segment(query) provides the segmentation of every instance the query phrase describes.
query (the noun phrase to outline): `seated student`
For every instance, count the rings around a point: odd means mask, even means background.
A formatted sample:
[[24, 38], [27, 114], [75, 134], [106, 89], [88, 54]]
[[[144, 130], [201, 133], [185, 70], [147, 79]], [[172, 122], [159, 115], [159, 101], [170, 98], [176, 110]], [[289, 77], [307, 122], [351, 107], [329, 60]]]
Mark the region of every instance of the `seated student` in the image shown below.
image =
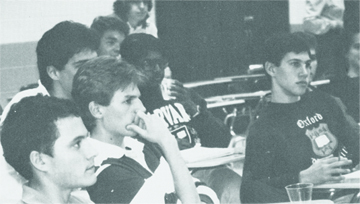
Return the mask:
[[[308, 183], [319, 184], [329, 181], [340, 181], [344, 178], [338, 174], [347, 174], [351, 170], [342, 166], [359, 164], [359, 133], [350, 128], [348, 123], [334, 98], [321, 92], [314, 94], [305, 94], [310, 80], [310, 66], [311, 60], [308, 47], [305, 39], [295, 34], [285, 34], [274, 36], [265, 42], [265, 70], [271, 81], [271, 102], [264, 109], [250, 129], [247, 140], [243, 176], [243, 181], [241, 185], [241, 201], [247, 203], [264, 203], [289, 201], [284, 187], [289, 184], [296, 183]], [[338, 157], [344, 145], [348, 150], [347, 158]], [[316, 194], [312, 196], [316, 198]]]
[[71, 99], [72, 80], [79, 66], [87, 60], [97, 56], [96, 50], [99, 46], [99, 41], [97, 36], [94, 31], [82, 24], [70, 21], [64, 21], [57, 24], [45, 33], [39, 41], [36, 49], [37, 59], [37, 63], [40, 79], [38, 87], [20, 92], [14, 96], [4, 109], [1, 119], [2, 122], [5, 118], [12, 104], [18, 102], [24, 97], [36, 95], [40, 93], [44, 95], [48, 95], [61, 98]]
[[[19, 102], [22, 98], [39, 94], [54, 96], [53, 97], [71, 99], [72, 80], [79, 66], [87, 60], [97, 56], [96, 51], [99, 44], [97, 34], [89, 28], [82, 24], [70, 21], [64, 21], [57, 24], [43, 35], [39, 41], [36, 48], [37, 64], [40, 78], [38, 87], [22, 91], [15, 95], [9, 103], [5, 106], [1, 117], [0, 126], [5, 119], [9, 111], [12, 104]], [[3, 180], [6, 179], [15, 185], [0, 186], [0, 199], [17, 199], [21, 193], [21, 185], [25, 180], [9, 165], [5, 161], [3, 156], [0, 156], [0, 169], [6, 169], [6, 171], [0, 171]]]
[[97, 153], [90, 143], [88, 137], [88, 133], [79, 115], [79, 111], [74, 103], [65, 99], [60, 99], [53, 97], [38, 95], [25, 98], [12, 106], [6, 119], [3, 124], [1, 136], [1, 143], [6, 161], [16, 169], [28, 182], [23, 185], [23, 191], [21, 203], [93, 203], [88, 197], [83, 197], [70, 193], [75, 189], [85, 187], [92, 185], [96, 182], [94, 159]]
[[156, 26], [154, 22], [150, 21], [149, 14], [153, 6], [152, 0], [116, 0], [113, 4], [113, 9], [114, 13], [110, 15], [118, 18], [129, 25], [130, 30], [130, 34], [135, 33], [145, 33], [153, 35], [154, 37], [158, 37], [158, 32]]
[[[103, 56], [86, 62], [79, 70], [74, 79], [72, 95], [82, 111], [84, 123], [90, 132], [93, 144], [100, 153], [95, 162], [101, 168], [97, 171], [98, 180], [95, 185], [88, 188], [89, 195], [95, 203], [142, 203], [150, 202], [157, 203], [169, 199], [167, 202], [176, 202], [176, 196], [184, 203], [196, 203], [200, 201], [193, 181], [183, 159], [180, 154], [175, 138], [171, 135], [162, 119], [156, 116], [146, 115], [144, 106], [140, 100], [140, 93], [137, 86], [142, 80], [142, 75], [132, 66], [115, 58]], [[174, 190], [177, 196], [171, 195]], [[162, 154], [166, 160], [162, 158]]]
[[343, 77], [335, 77], [330, 79], [330, 84], [319, 87], [324, 91], [335, 96], [339, 97], [343, 102], [347, 108], [347, 113], [355, 119], [358, 124], [359, 122], [359, 76], [360, 58], [359, 60], [360, 40], [359, 41], [360, 34], [358, 29], [355, 31], [349, 31], [346, 33], [345, 48], [344, 48], [347, 65], [345, 65], [347, 73], [347, 76]]
[[[191, 89], [184, 88], [182, 83], [174, 79], [170, 89], [171, 97], [176, 98], [170, 100], [164, 99], [161, 90], [161, 84], [165, 74], [165, 69], [168, 63], [166, 59], [164, 48], [160, 40], [148, 34], [139, 33], [129, 35], [122, 43], [120, 52], [123, 58], [128, 62], [137, 66], [138, 70], [147, 76], [143, 85], [139, 87], [141, 94], [140, 98], [148, 112], [152, 114], [158, 115], [166, 121], [169, 129], [177, 139], [180, 149], [185, 149], [201, 143], [201, 146], [210, 147], [228, 147], [231, 136], [229, 129], [219, 119], [215, 118], [207, 108], [205, 100]], [[241, 181], [241, 177], [236, 173], [227, 167], [222, 166], [215, 168], [210, 168], [193, 171], [193, 176], [208, 184], [211, 188], [215, 190], [222, 203], [225, 202], [235, 203], [239, 202], [239, 185]]]
[[121, 43], [129, 33], [129, 28], [127, 24], [123, 22], [119, 19], [115, 17], [105, 16], [100, 16], [95, 18], [91, 26], [91, 29], [95, 30], [98, 35], [100, 39], [100, 43], [99, 47], [97, 51], [98, 56], [107, 55], [115, 57], [119, 57], [120, 53], [120, 45]]
[[143, 74], [147, 76], [146, 80], [143, 86], [139, 87], [141, 92], [141, 99], [148, 112], [152, 114], [156, 114], [163, 118], [168, 124], [169, 128], [178, 139], [180, 148], [184, 149], [195, 145], [195, 140], [200, 139], [201, 146], [210, 147], [228, 147], [231, 137], [229, 130], [219, 119], [215, 118], [207, 108], [206, 102], [201, 96], [190, 89], [185, 88], [181, 82], [173, 80], [170, 91], [171, 95], [175, 99], [167, 100], [164, 99], [161, 91], [161, 84], [164, 77], [164, 70], [168, 65], [166, 58], [166, 53], [160, 40], [148, 34], [139, 33], [130, 35], [122, 42], [120, 51], [123, 59], [130, 63], [135, 65]]

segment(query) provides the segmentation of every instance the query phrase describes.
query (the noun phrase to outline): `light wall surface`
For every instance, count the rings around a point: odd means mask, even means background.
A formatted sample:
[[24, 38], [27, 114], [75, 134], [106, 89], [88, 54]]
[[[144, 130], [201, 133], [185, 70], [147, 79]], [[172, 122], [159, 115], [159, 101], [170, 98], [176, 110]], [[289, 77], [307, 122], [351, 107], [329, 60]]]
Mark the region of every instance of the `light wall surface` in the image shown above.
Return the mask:
[[[0, 105], [4, 108], [10, 98], [18, 92], [21, 87], [32, 83], [36, 83], [38, 79], [38, 74], [36, 66], [36, 59], [35, 50], [37, 42], [45, 32], [61, 21], [67, 20], [71, 20], [82, 23], [89, 26], [95, 17], [101, 15], [107, 15], [112, 13], [112, 5], [115, 0], [1, 0], [0, 3]], [[301, 29], [301, 25], [304, 12], [305, 0], [289, 0], [290, 19], [291, 31], [295, 31]], [[150, 13], [150, 16], [154, 17], [156, 16]]]
[[95, 17], [101, 15], [107, 15], [112, 13], [112, 5], [115, 0], [1, 0], [0, 3], [0, 105], [4, 108], [10, 98], [19, 91], [21, 87], [32, 83], [36, 83], [38, 79], [38, 74], [36, 66], [36, 57], [35, 50], [37, 42], [45, 32], [61, 21], [68, 20], [72, 20], [90, 26]]

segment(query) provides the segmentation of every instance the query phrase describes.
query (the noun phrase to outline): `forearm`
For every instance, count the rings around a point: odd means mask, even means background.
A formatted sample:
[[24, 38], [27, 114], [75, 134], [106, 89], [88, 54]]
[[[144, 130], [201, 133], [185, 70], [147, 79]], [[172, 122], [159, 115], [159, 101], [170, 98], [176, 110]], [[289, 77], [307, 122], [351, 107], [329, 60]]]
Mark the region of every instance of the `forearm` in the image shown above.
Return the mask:
[[305, 31], [318, 35], [321, 35], [326, 33], [331, 29], [337, 28], [338, 27], [342, 27], [342, 22], [340, 21], [332, 20], [322, 17], [307, 17], [309, 18], [305, 18], [303, 23], [303, 27]]
[[340, 28], [338, 27], [343, 27], [343, 21], [342, 21], [344, 9], [344, 4], [338, 4], [334, 1], [332, 5], [328, 5], [327, 1], [311, 0], [307, 0], [305, 10], [305, 16], [303, 24], [304, 31], [310, 32], [317, 35], [321, 35], [327, 33], [331, 29]]
[[195, 185], [188, 169], [183, 159], [177, 146], [177, 142], [173, 137], [167, 142], [162, 143], [164, 144], [160, 144], [160, 146], [163, 151], [164, 156], [168, 163], [170, 167], [172, 174], [176, 192], [182, 203], [200, 203], [200, 199], [196, 189]]

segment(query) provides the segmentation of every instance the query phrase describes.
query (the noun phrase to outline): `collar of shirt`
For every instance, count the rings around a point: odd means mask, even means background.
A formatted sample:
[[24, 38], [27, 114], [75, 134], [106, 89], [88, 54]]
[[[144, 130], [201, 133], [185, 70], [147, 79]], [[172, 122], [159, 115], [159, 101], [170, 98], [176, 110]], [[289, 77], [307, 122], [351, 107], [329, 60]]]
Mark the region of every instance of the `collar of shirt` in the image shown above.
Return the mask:
[[[48, 203], [54, 203], [42, 193], [28, 186], [28, 183], [27, 183], [23, 185], [23, 189], [22, 202], [28, 204]], [[93, 204], [93, 203], [89, 198], [85, 196], [86, 194], [83, 195], [78, 193], [75, 195], [71, 194], [69, 199], [68, 202], [69, 203], [86, 203]]]
[[127, 149], [122, 148], [118, 146], [100, 141], [95, 139], [90, 138], [91, 143], [93, 147], [97, 150], [98, 154], [95, 158], [94, 160], [95, 166], [101, 166], [102, 162], [107, 159], [109, 158], [113, 158], [118, 159], [125, 155], [128, 157], [133, 159], [143, 166], [146, 169], [150, 172], [149, 168], [146, 163], [145, 158], [143, 153], [144, 143], [140, 142], [137, 140], [131, 137], [125, 137], [124, 140], [124, 145]]
[[93, 147], [97, 150], [98, 154], [95, 158], [94, 161], [95, 166], [101, 166], [102, 162], [108, 158], [120, 158], [125, 155], [125, 150], [122, 148], [118, 146], [107, 143], [91, 138], [89, 138], [91, 143]]

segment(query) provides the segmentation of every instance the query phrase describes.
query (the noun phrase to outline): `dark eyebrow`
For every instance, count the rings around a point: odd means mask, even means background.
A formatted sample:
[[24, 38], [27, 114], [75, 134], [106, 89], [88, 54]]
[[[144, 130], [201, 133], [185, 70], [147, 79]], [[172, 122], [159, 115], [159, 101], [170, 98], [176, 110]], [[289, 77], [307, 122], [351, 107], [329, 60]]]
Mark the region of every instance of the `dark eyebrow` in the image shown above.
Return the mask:
[[135, 95], [126, 95], [125, 98], [128, 99], [133, 99], [139, 97]]
[[74, 138], [70, 143], [71, 145], [74, 144], [80, 140], [82, 140], [88, 137], [89, 133], [86, 134], [88, 135], [81, 135]]
[[106, 40], [111, 40], [116, 41], [117, 39], [117, 38], [110, 36], [111, 37], [107, 37]]
[[[303, 60], [295, 58], [291, 58], [293, 59], [289, 59], [288, 62], [294, 61], [299, 62], [303, 62]], [[307, 60], [306, 59], [305, 64], [306, 62], [310, 62], [313, 60], [311, 59]]]

